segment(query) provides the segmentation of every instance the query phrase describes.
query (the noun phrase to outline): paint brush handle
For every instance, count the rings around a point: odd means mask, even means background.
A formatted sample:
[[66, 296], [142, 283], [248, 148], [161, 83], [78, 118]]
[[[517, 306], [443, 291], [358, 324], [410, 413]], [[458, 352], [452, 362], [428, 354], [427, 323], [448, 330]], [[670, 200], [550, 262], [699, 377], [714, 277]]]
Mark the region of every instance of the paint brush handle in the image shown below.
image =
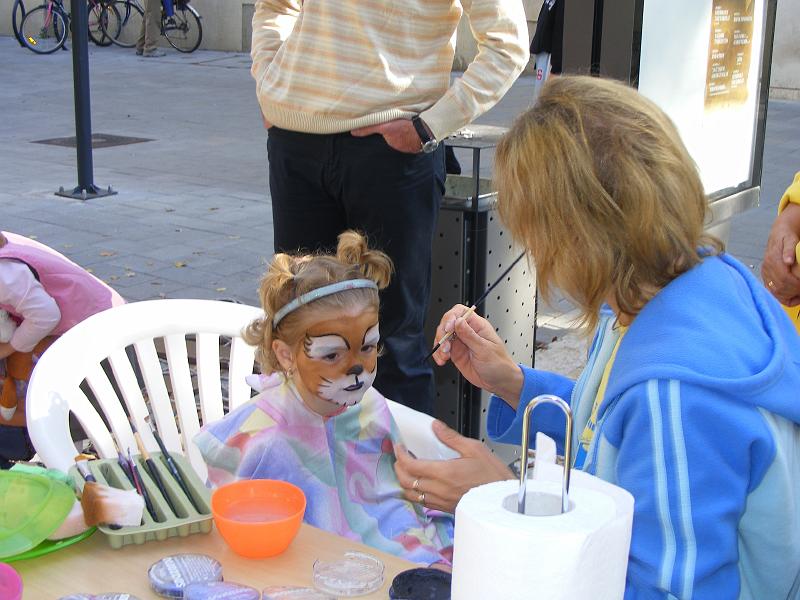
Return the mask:
[[159, 522], [157, 516], [156, 512], [152, 504], [149, 494], [143, 484], [138, 468], [132, 458], [129, 458], [131, 471], [134, 479], [137, 490], [144, 500], [146, 508], [148, 512], [154, 521]]
[[85, 481], [90, 482], [98, 482], [94, 476], [89, 469], [88, 462], [84, 459], [81, 460], [76, 461], [76, 467], [79, 472]]
[[120, 467], [135, 490], [136, 488], [136, 484], [132, 474], [130, 470], [130, 466], [124, 456], [120, 451], [118, 454], [118, 463]]
[[190, 492], [188, 487], [178, 468], [176, 463], [166, 448], [161, 437], [151, 424], [151, 430], [156, 441], [163, 456], [167, 466], [172, 476], [179, 485], [185, 495], [189, 500], [192, 505], [198, 512], [202, 512], [199, 506], [196, 504], [194, 499]]
[[164, 457], [169, 470], [175, 480], [179, 485], [183, 492], [197, 512], [202, 512], [200, 507], [196, 503], [191, 493], [174, 460], [168, 452], [164, 451], [163, 452]]
[[148, 455], [145, 459], [145, 465], [149, 474], [155, 483], [163, 497], [164, 497], [170, 509], [175, 516], [179, 516], [177, 511], [169, 495], [167, 494], [166, 487], [157, 469], [154, 461]]
[[[435, 353], [441, 346], [445, 342], [452, 338], [455, 333], [455, 324], [454, 329], [443, 336], [440, 339], [431, 351], [424, 359], [427, 360], [432, 357]], [[470, 315], [476, 311], [476, 305], [473, 305], [458, 318], [460, 319], [466, 319]]]

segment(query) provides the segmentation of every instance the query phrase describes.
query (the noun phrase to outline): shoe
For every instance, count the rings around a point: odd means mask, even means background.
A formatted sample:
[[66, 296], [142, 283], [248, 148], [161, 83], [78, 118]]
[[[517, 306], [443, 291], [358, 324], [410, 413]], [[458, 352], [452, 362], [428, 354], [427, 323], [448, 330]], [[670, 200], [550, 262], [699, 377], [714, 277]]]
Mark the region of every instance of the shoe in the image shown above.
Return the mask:
[[143, 49], [137, 48], [136, 51], [135, 50], [137, 56], [142, 56], [143, 54]]
[[142, 54], [143, 57], [162, 57], [166, 55], [166, 52], [160, 49], [153, 49]]

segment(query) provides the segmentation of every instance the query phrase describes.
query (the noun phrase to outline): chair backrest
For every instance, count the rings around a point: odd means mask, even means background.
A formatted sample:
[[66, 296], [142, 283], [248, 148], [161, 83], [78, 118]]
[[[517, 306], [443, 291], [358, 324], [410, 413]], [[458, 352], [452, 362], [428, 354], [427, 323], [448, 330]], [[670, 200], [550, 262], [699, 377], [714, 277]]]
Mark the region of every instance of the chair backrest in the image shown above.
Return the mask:
[[[260, 308], [221, 301], [168, 299], [131, 303], [99, 313], [80, 323], [60, 337], [44, 354], [36, 365], [29, 384], [26, 402], [29, 435], [40, 458], [48, 466], [66, 471], [73, 464], [76, 449], [70, 433], [69, 420], [70, 413], [78, 420], [101, 458], [117, 458], [117, 447], [124, 453], [138, 453], [128, 415], [132, 418], [149, 452], [158, 452], [158, 446], [144, 419], [149, 413], [168, 451], [185, 454], [202, 479], [207, 475], [205, 464], [191, 440], [203, 424], [222, 418], [226, 411], [238, 407], [252, 396], [244, 377], [254, 372], [255, 349], [241, 338], [242, 329], [262, 312]], [[420, 458], [450, 458], [455, 454], [439, 442], [431, 432], [431, 417], [390, 401], [390, 408], [406, 445]], [[87, 390], [93, 396], [102, 416], [87, 396]]]
[[[41, 357], [32, 374], [26, 399], [28, 430], [35, 448], [44, 464], [66, 471], [74, 461], [75, 449], [69, 430], [69, 413], [74, 414], [102, 458], [116, 458], [115, 442], [122, 452], [138, 453], [128, 416], [132, 418], [149, 452], [158, 452], [158, 446], [143, 418], [150, 414], [168, 451], [185, 453], [202, 478], [206, 475], [205, 465], [191, 440], [203, 423], [223, 417], [223, 385], [226, 379], [228, 409], [235, 408], [248, 400], [251, 394], [244, 377], [253, 372], [255, 349], [241, 338], [242, 329], [261, 312], [259, 308], [227, 302], [206, 300], [155, 300], [126, 304], [94, 315], [66, 332]], [[102, 417], [88, 399], [84, 381], [102, 412]], [[157, 348], [163, 348], [161, 359]]]

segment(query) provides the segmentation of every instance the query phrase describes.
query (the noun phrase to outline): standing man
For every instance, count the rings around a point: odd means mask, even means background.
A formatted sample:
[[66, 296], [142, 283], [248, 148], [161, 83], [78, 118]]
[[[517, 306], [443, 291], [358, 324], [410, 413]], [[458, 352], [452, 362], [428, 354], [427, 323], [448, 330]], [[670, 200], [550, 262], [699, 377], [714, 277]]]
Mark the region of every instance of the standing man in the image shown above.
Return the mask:
[[[157, 47], [157, 43], [161, 33], [161, 23], [162, 5], [161, 0], [144, 0], [144, 13], [136, 46], [136, 54], [143, 57], [152, 58], [165, 56], [166, 52]], [[171, 0], [169, 5], [171, 8]]]
[[[430, 294], [431, 245], [445, 178], [442, 139], [490, 109], [511, 86], [528, 61], [526, 18], [519, 0], [256, 0], [253, 22], [252, 71], [265, 126], [269, 130], [268, 155], [276, 252], [335, 248], [337, 235], [347, 228], [361, 230], [394, 261], [396, 275], [382, 297], [381, 335], [386, 351], [374, 386], [388, 397], [430, 414], [435, 387], [431, 367], [422, 362], [428, 348], [422, 331]], [[456, 30], [463, 11], [467, 14], [479, 52], [464, 74], [452, 82], [450, 76], [455, 50]]]

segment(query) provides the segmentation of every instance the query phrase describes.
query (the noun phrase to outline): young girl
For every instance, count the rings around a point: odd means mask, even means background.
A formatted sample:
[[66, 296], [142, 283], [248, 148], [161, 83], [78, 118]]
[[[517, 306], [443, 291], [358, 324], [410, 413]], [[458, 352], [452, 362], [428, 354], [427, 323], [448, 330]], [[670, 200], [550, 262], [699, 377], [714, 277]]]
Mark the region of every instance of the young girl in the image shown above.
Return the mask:
[[53, 249], [34, 240], [9, 232], [0, 232], [0, 310], [9, 314], [13, 322], [0, 339], [0, 372], [2, 376], [2, 391], [0, 395], [0, 467], [7, 467], [10, 460], [26, 460], [33, 454], [25, 427], [24, 399], [27, 383], [37, 358], [59, 336], [81, 321], [98, 312], [125, 303], [120, 295], [100, 280]]
[[209, 481], [215, 486], [240, 479], [267, 478], [289, 481], [304, 490], [307, 500], [305, 522], [417, 563], [428, 564], [451, 561], [453, 517], [442, 513], [432, 513], [404, 499], [394, 471], [393, 443], [401, 441], [384, 396], [371, 387], [377, 372], [379, 334], [378, 319], [378, 291], [388, 285], [393, 265], [384, 253], [368, 249], [364, 237], [352, 231], [341, 234], [336, 256], [276, 254], [261, 284], [260, 295], [265, 315], [249, 325], [244, 338], [256, 347], [262, 371], [260, 394], [222, 419], [205, 427], [194, 440], [209, 467]]

